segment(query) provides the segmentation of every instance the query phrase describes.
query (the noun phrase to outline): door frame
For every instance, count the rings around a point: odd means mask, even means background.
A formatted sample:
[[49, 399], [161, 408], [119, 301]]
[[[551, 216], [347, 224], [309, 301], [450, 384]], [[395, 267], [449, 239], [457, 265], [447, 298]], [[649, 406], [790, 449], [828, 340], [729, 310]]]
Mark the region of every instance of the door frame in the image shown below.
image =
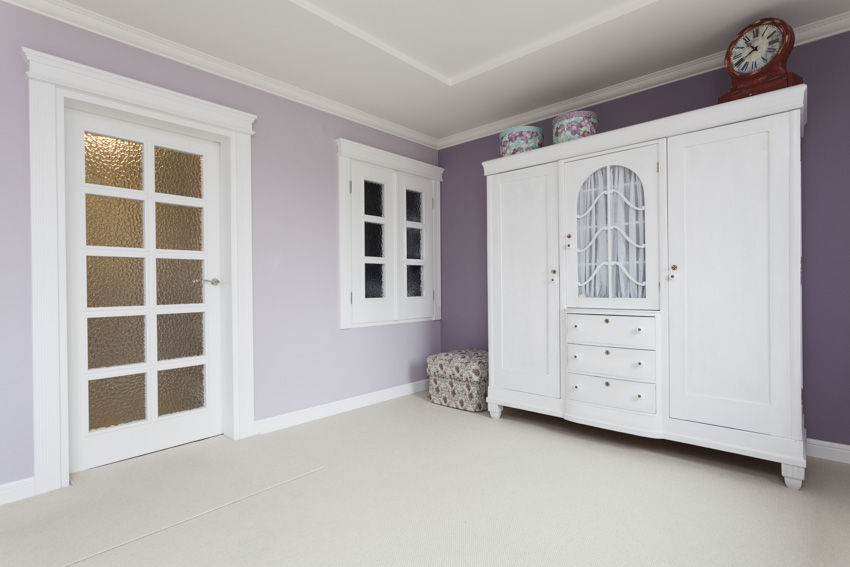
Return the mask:
[[254, 435], [251, 156], [252, 125], [257, 116], [25, 48], [29, 82], [32, 299], [34, 456], [34, 494], [38, 494], [69, 486], [69, 437], [65, 190], [65, 109], [73, 108], [199, 137], [221, 144], [221, 221], [222, 279], [231, 285], [223, 288], [221, 327], [224, 340], [222, 352], [223, 416], [224, 434], [235, 440]]

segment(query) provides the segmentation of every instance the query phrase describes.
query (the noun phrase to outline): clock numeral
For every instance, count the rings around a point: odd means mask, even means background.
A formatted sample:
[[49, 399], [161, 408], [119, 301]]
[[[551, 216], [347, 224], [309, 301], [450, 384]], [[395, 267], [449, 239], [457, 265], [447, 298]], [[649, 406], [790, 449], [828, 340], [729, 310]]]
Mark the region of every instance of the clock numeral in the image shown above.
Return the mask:
[[780, 37], [769, 41], [769, 45], [775, 45], [780, 43], [781, 41]]
[[749, 36], [745, 35], [742, 39], [748, 46], [751, 42], [751, 38]]
[[753, 34], [754, 38], [757, 38], [759, 35], [759, 27], [757, 27], [753, 29]]
[[737, 61], [743, 58], [744, 57], [743, 53], [739, 53], [733, 56], [733, 61]]
[[775, 53], [778, 51], [777, 48], [771, 47], [766, 50], [767, 53]]
[[774, 29], [768, 37], [768, 39], [772, 38], [777, 32], [778, 34], [778, 30]]
[[769, 61], [768, 60], [766, 57], [762, 56], [761, 59], [765, 64]]

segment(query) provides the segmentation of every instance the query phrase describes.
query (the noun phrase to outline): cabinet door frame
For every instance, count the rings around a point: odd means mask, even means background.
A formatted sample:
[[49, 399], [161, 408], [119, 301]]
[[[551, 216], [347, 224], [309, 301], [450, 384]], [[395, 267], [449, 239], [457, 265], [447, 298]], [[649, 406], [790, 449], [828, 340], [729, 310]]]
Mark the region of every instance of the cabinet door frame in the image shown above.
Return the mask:
[[[667, 238], [666, 224], [667, 212], [667, 162], [666, 139], [660, 139], [649, 142], [586, 155], [559, 162], [559, 186], [562, 262], [561, 304], [569, 309], [614, 309], [660, 311], [664, 300], [661, 280], [662, 262], [666, 262]], [[579, 188], [568, 187], [568, 170], [572, 170], [570, 177], [584, 175], [583, 179], [598, 169], [610, 164], [609, 160], [618, 155], [636, 152], [645, 148], [655, 148], [656, 171], [652, 173], [648, 162], [642, 169], [656, 182], [644, 182], [644, 192], [646, 215], [646, 298], [579, 298], [572, 284], [577, 281], [577, 223], [575, 211], [575, 201]], [[629, 156], [623, 165], [636, 172], [635, 167], [629, 167], [632, 159], [639, 160], [646, 158]]]
[[[560, 264], [558, 245], [559, 224], [558, 211], [558, 163], [549, 163], [531, 168], [513, 171], [488, 177], [488, 298], [490, 361], [490, 384], [495, 388], [557, 399], [562, 397], [560, 349], [560, 322], [559, 284]], [[531, 373], [505, 367], [502, 348], [504, 328], [502, 266], [502, 208], [500, 202], [502, 184], [527, 180], [536, 176], [544, 178], [546, 190], [546, 239], [548, 248], [546, 252], [546, 267], [531, 275], [532, 279], [539, 277], [540, 285], [546, 287], [546, 370], [541, 373]], [[515, 298], [514, 303], [519, 306], [521, 301]]]

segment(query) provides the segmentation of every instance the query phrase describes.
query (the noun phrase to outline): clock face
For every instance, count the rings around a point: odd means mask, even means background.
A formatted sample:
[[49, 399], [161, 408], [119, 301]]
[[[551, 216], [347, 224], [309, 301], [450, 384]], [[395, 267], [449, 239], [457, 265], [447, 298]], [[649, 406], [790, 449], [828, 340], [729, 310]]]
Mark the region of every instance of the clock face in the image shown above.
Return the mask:
[[745, 32], [736, 43], [732, 50], [731, 57], [731, 63], [737, 73], [744, 74], [751, 74], [765, 67], [777, 54], [783, 43], [783, 35], [779, 28], [773, 25], [767, 24], [752, 27]]

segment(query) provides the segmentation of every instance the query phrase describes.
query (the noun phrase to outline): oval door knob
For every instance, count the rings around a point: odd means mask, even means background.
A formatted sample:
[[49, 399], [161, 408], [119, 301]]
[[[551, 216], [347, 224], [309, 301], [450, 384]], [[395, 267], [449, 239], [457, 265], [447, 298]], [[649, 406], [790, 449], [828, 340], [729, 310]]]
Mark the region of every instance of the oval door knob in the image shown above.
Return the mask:
[[578, 358], [578, 355], [573, 355], [573, 358], [576, 359]]
[[676, 275], [674, 274], [672, 274], [669, 276], [671, 280], [676, 278]]
[[580, 386], [579, 384], [575, 384], [574, 387], [574, 389], [578, 390], [579, 388], [580, 390]]
[[574, 328], [578, 329], [579, 327], [579, 325], [578, 324], [574, 324]]
[[572, 248], [572, 244], [571, 243], [567, 243], [566, 246], [566, 248]]
[[643, 362], [642, 361], [638, 361], [637, 364], [638, 367], [643, 366]]
[[643, 328], [641, 327], [639, 327], [636, 329], [637, 333], [641, 333], [643, 332]]
[[640, 399], [642, 399], [642, 394], [637, 394], [637, 398]]

